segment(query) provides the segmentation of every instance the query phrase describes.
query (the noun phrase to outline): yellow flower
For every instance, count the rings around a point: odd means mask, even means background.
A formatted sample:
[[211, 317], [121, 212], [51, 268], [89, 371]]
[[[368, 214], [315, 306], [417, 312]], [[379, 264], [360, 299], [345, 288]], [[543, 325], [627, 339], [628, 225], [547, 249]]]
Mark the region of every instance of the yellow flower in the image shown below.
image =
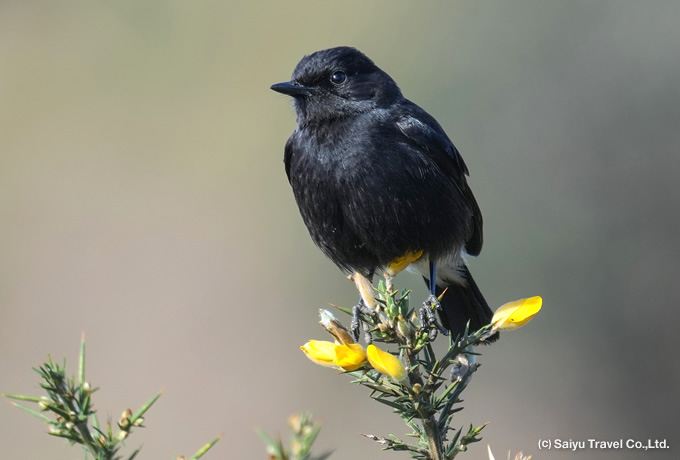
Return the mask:
[[387, 352], [381, 350], [372, 344], [367, 347], [367, 357], [369, 362], [375, 369], [381, 373], [389, 376], [396, 381], [403, 381], [407, 376], [406, 370], [398, 358]]
[[335, 348], [336, 344], [332, 342], [316, 340], [310, 340], [302, 346], [300, 348], [311, 361], [317, 364], [328, 367], [333, 367], [336, 354], [335, 353]]
[[337, 344], [332, 342], [316, 340], [310, 340], [300, 348], [310, 360], [317, 364], [327, 367], [341, 368], [346, 371], [354, 371], [363, 365], [366, 360], [366, 353], [361, 345], [357, 344]]
[[360, 344], [353, 343], [349, 344], [335, 345], [335, 364], [346, 371], [354, 371], [363, 365], [366, 361], [367, 356], [366, 352]]
[[525, 299], [521, 299], [507, 303], [497, 309], [493, 316], [492, 322], [495, 330], [511, 330], [522, 326], [529, 322], [533, 316], [537, 314], [540, 310], [542, 305], [542, 297], [536, 296]]

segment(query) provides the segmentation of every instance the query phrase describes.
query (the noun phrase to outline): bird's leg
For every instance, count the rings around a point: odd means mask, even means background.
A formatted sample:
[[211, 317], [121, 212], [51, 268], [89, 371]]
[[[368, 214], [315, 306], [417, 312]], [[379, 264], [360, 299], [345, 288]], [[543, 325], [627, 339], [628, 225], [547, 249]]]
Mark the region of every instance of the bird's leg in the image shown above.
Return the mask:
[[364, 304], [364, 300], [360, 298], [359, 302], [352, 309], [352, 320], [350, 326], [350, 331], [355, 341], [359, 340], [360, 331], [363, 329], [364, 333], [364, 338], [366, 345], [372, 344], [372, 337], [369, 330], [369, 326], [361, 318], [362, 314], [374, 315], [375, 311]]
[[441, 310], [441, 305], [436, 295], [436, 281], [437, 277], [436, 270], [436, 262], [434, 259], [430, 259], [429, 264], [429, 287], [430, 293], [419, 312], [419, 316], [424, 329], [428, 329], [434, 326], [430, 331], [430, 340], [435, 340], [438, 331], [444, 335], [448, 335], [448, 330], [441, 325], [437, 319], [435, 311]]
[[429, 270], [430, 274], [429, 283], [430, 296], [434, 297], [436, 300], [436, 284], [437, 274], [436, 272], [437, 268], [435, 259], [430, 259], [429, 264]]
[[368, 330], [368, 326], [361, 320], [361, 314], [373, 316], [376, 312], [377, 302], [375, 299], [373, 287], [370, 279], [359, 273], [360, 272], [356, 272], [349, 277], [355, 284], [360, 294], [360, 299], [357, 305], [353, 306], [353, 313], [350, 330], [355, 340], [359, 340], [359, 334], [362, 326], [365, 332], [365, 340], [367, 344], [371, 343], [372, 339]]

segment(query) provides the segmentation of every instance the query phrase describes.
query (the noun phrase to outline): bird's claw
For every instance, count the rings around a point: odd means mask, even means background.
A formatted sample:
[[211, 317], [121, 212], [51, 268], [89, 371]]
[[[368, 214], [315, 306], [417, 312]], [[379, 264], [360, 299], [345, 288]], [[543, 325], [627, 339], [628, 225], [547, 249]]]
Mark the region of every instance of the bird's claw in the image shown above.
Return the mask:
[[442, 333], [444, 336], [448, 335], [448, 330], [441, 325], [438, 320], [435, 311], [441, 310], [441, 304], [435, 295], [430, 294], [426, 301], [424, 302], [422, 307], [419, 311], [419, 316], [423, 329], [427, 330], [430, 329], [428, 333], [430, 341], [433, 341], [436, 337], [438, 333]]
[[363, 327], [364, 333], [364, 338], [367, 345], [373, 342], [370, 334], [368, 326], [361, 318], [361, 314], [374, 315], [375, 312], [369, 307], [364, 304], [363, 300], [360, 300], [359, 303], [352, 308], [352, 320], [350, 326], [351, 333], [355, 341], [359, 341], [360, 332]]

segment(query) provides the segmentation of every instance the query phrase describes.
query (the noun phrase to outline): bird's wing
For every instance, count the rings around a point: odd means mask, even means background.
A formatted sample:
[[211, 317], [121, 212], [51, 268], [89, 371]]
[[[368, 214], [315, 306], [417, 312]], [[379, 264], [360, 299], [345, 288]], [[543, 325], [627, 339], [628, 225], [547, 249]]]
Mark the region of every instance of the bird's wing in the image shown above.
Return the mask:
[[291, 160], [293, 148], [293, 138], [294, 134], [289, 137], [285, 145], [284, 152], [284, 161], [285, 171], [290, 183], [290, 176]]
[[396, 124], [401, 133], [407, 138], [409, 143], [413, 145], [420, 151], [429, 157], [454, 183], [468, 204], [472, 214], [472, 232], [466, 243], [466, 252], [474, 257], [481, 252], [483, 241], [483, 225], [482, 214], [465, 178], [469, 173], [461, 155], [454, 145], [434, 118], [414, 104], [407, 104], [408, 112], [397, 119]]

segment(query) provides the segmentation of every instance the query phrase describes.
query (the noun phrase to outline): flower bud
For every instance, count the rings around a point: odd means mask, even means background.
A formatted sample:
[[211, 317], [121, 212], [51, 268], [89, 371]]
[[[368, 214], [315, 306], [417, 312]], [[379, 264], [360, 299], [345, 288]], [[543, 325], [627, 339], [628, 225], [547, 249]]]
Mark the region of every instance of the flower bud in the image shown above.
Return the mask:
[[375, 293], [374, 289], [370, 280], [357, 272], [356, 272], [348, 278], [354, 282], [358, 291], [366, 306], [371, 308], [375, 310], [377, 308], [378, 304], [375, 298]]
[[288, 419], [288, 423], [290, 428], [292, 432], [296, 434], [300, 434], [302, 432], [302, 428], [304, 424], [303, 422], [303, 418], [301, 414], [292, 414]]
[[390, 377], [394, 380], [400, 382], [407, 378], [406, 370], [398, 358], [387, 352], [381, 350], [372, 344], [367, 347], [367, 358], [374, 369], [381, 373]]
[[335, 354], [335, 344], [332, 342], [316, 340], [310, 340], [302, 346], [300, 348], [311, 361], [317, 364], [328, 367], [334, 366]]
[[536, 296], [525, 299], [521, 299], [507, 303], [497, 309], [493, 316], [492, 322], [495, 330], [509, 330], [521, 327], [530, 321], [540, 310], [542, 306], [542, 297]]
[[339, 344], [350, 344], [355, 342], [350, 332], [327, 310], [321, 309], [320, 312], [320, 323], [336, 340]]
[[403, 337], [407, 338], [411, 338], [414, 331], [414, 329], [408, 321], [404, 319], [403, 315], [399, 314], [397, 322], [397, 330]]
[[122, 412], [121, 417], [118, 423], [118, 425], [121, 429], [125, 430], [126, 429], [130, 426], [130, 418], [132, 414], [132, 413], [131, 409], [126, 409], [126, 410]]
[[346, 371], [353, 371], [361, 367], [366, 361], [366, 352], [360, 344], [352, 343], [353, 344], [339, 345], [335, 345], [335, 364]]

